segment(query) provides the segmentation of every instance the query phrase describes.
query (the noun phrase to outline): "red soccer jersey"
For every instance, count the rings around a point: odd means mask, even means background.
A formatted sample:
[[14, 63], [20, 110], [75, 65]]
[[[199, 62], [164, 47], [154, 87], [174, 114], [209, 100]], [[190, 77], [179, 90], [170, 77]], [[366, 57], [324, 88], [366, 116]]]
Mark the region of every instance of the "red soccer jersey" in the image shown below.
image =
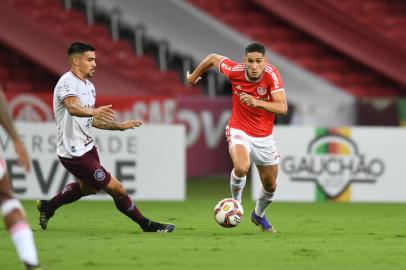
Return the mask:
[[243, 92], [255, 97], [255, 98], [267, 101], [273, 101], [272, 94], [280, 91], [284, 91], [283, 84], [279, 71], [272, 65], [266, 65], [262, 77], [256, 81], [250, 81], [246, 76], [244, 63], [237, 63], [227, 58], [223, 58], [220, 63], [219, 70], [228, 78], [232, 85], [232, 90], [233, 94], [232, 101], [232, 113], [229, 122], [229, 127], [239, 129], [251, 136], [258, 137], [263, 137], [272, 134], [274, 122], [275, 114], [263, 109], [250, 107], [244, 104], [240, 100], [240, 94]]

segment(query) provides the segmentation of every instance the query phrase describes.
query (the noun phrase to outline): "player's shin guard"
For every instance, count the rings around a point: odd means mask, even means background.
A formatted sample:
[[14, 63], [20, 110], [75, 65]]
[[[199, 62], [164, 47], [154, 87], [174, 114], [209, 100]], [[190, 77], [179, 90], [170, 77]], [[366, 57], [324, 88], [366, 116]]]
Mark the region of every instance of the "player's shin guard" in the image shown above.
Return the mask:
[[231, 172], [230, 179], [230, 186], [232, 197], [233, 198], [241, 202], [242, 200], [242, 193], [246, 183], [246, 176], [240, 178], [236, 176], [233, 169]]
[[[21, 261], [33, 265], [38, 265], [38, 259], [32, 231], [28, 223], [24, 220], [20, 220], [12, 225], [9, 229], [10, 234], [13, 242], [16, 248], [18, 254]], [[15, 210], [19, 210], [22, 216], [25, 217], [25, 212], [20, 202], [16, 199], [9, 199], [4, 202], [1, 206], [1, 212], [5, 219], [7, 219], [7, 217], [11, 212]]]
[[49, 206], [53, 209], [49, 209], [50, 211], [54, 211], [64, 204], [68, 204], [73, 202], [79, 199], [83, 196], [80, 186], [78, 182], [73, 182], [69, 184], [61, 191], [61, 192], [56, 195], [49, 201]]
[[114, 201], [117, 209], [124, 214], [140, 225], [142, 228], [148, 225], [149, 220], [143, 216], [132, 200], [128, 195], [125, 195], [127, 196], [114, 198]]
[[274, 195], [273, 191], [272, 193], [267, 191], [261, 186], [260, 193], [260, 195], [256, 203], [255, 212], [256, 215], [262, 217], [265, 215], [265, 211], [268, 206], [272, 203], [272, 199]]

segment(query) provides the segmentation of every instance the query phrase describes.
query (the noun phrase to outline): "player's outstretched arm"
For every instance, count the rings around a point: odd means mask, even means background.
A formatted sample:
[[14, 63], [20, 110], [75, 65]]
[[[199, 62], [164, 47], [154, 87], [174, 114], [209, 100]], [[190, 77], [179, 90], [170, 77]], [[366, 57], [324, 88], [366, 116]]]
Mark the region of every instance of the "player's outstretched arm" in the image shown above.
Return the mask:
[[92, 117], [103, 120], [104, 121], [110, 121], [114, 120], [115, 116], [115, 112], [112, 108], [112, 105], [101, 106], [97, 108], [87, 108], [82, 106], [79, 99], [74, 96], [69, 97], [65, 98], [63, 102], [69, 113], [74, 116], [79, 117]]
[[254, 97], [248, 94], [244, 93], [241, 94], [240, 97], [241, 102], [248, 106], [253, 107], [259, 108], [275, 113], [286, 115], [288, 110], [288, 107], [285, 94], [284, 91], [281, 91], [276, 93], [272, 95], [273, 101], [266, 101], [257, 99]]
[[112, 121], [106, 121], [99, 119], [95, 118], [93, 121], [92, 126], [96, 128], [107, 130], [118, 130], [123, 131], [129, 129], [133, 129], [142, 125], [142, 121], [134, 120], [129, 120], [125, 122], [121, 123], [116, 122]]
[[19, 165], [23, 167], [27, 173], [30, 169], [30, 160], [27, 152], [22, 141], [21, 140], [13, 123], [11, 116], [8, 111], [8, 103], [5, 95], [2, 89], [0, 89], [0, 123], [4, 128], [9, 136], [10, 136], [14, 143], [15, 150], [17, 154], [19, 161]]
[[220, 62], [224, 57], [224, 56], [216, 54], [209, 54], [206, 58], [201, 61], [201, 62], [191, 74], [188, 70], [186, 77], [190, 84], [196, 84], [201, 78], [201, 77], [206, 71], [212, 67], [218, 67], [220, 63]]

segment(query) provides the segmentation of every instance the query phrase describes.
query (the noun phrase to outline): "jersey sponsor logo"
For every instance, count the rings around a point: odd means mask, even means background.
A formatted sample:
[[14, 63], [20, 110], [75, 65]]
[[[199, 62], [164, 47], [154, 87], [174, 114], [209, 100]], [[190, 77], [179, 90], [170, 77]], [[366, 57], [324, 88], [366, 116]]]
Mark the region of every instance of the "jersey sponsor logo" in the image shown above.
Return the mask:
[[274, 86], [276, 89], [279, 88], [279, 81], [275, 73], [273, 71], [271, 74], [274, 84]]
[[95, 169], [94, 175], [95, 179], [100, 182], [101, 181], [105, 180], [106, 176], [103, 170], [101, 169], [97, 169], [96, 171]]
[[261, 86], [260, 85], [257, 89], [257, 93], [260, 95], [265, 95], [267, 91], [266, 88], [265, 88]]

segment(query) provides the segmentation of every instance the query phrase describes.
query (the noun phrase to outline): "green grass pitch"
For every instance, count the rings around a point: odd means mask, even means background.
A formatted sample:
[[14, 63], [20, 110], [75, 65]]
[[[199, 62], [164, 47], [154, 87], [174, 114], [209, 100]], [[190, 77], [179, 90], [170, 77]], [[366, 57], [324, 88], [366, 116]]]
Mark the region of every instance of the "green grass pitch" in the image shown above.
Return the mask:
[[[229, 196], [228, 183], [224, 176], [206, 181], [197, 178], [188, 182], [187, 202], [141, 202], [137, 203], [145, 215], [158, 220], [172, 222], [177, 226], [173, 234], [154, 234], [141, 232], [140, 228], [116, 210], [112, 201], [95, 202], [91, 201], [80, 201], [61, 208], [50, 222], [47, 231], [41, 231], [37, 223], [37, 213], [31, 200], [24, 203], [33, 228], [42, 264], [46, 270], [117, 269], [249, 269], [335, 269], [339, 270], [378, 269], [406, 269], [406, 204], [316, 203], [289, 203], [275, 202], [268, 211], [272, 222], [279, 231], [274, 235], [261, 232], [250, 221], [250, 213], [254, 206], [254, 202], [248, 199], [250, 195], [249, 186], [245, 191], [243, 204], [246, 216], [237, 228], [230, 229], [222, 228], [213, 221], [213, 206], [221, 199]], [[0, 269], [23, 269], [19, 263], [16, 253], [4, 226], [0, 224]]]

